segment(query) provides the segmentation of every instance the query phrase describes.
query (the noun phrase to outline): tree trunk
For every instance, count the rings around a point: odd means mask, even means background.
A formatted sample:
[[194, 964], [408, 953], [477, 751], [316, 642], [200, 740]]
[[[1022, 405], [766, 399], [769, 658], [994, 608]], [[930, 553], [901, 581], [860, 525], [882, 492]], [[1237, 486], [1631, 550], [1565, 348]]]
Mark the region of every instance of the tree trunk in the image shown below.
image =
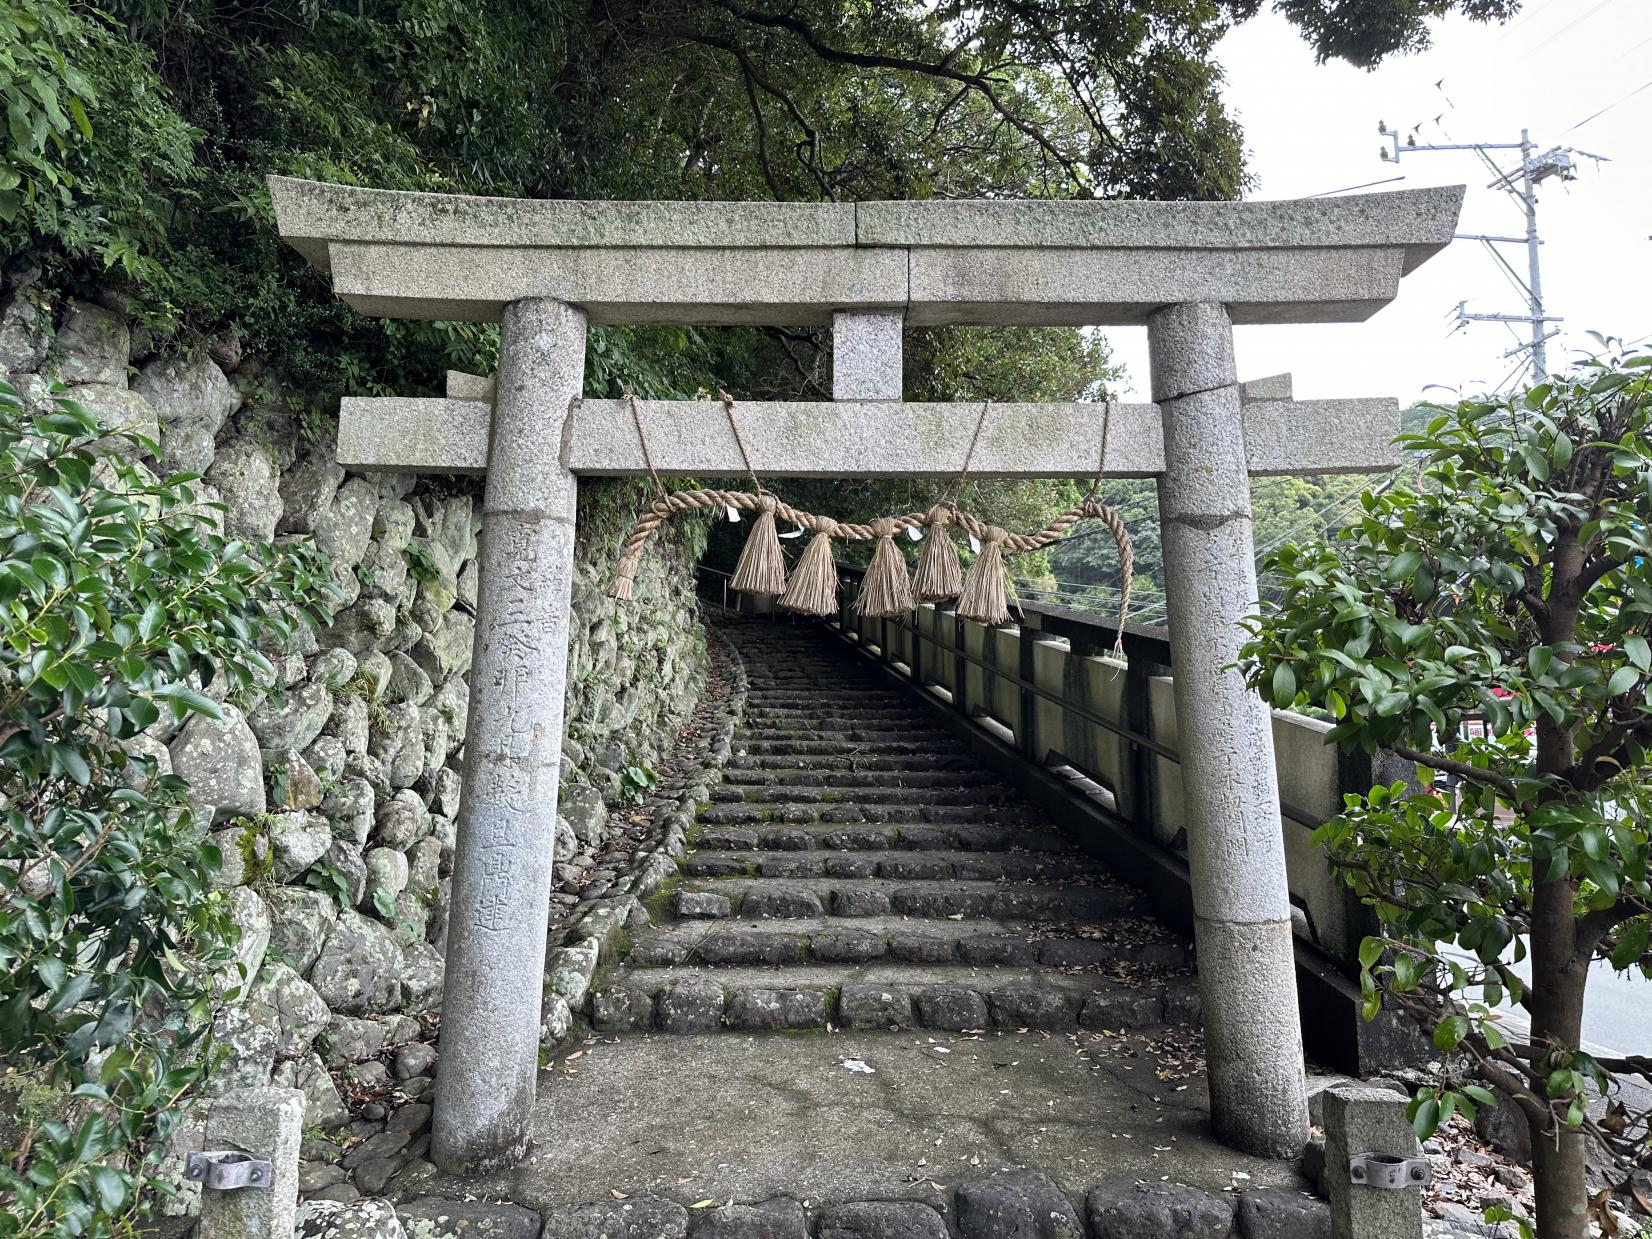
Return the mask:
[[[1531, 934], [1532, 983], [1531, 988], [1532, 1042], [1539, 1051], [1574, 1052], [1580, 1048], [1584, 998], [1592, 948], [1580, 952], [1575, 901], [1578, 884], [1565, 873], [1555, 882], [1542, 881], [1541, 865], [1534, 860]], [[1544, 1126], [1533, 1126], [1532, 1139], [1538, 1239], [1588, 1239], [1584, 1134], [1551, 1111]], [[1575, 642], [1581, 602], [1580, 581], [1585, 557], [1574, 527], [1559, 534], [1551, 551], [1552, 576], [1547, 601], [1548, 613], [1540, 626], [1544, 640], [1554, 646]], [[1573, 772], [1576, 756], [1574, 731], [1542, 716], [1535, 725], [1537, 772], [1554, 780], [1539, 798], [1543, 802], [1565, 798], [1563, 783]]]
[[[1577, 958], [1573, 882], [1565, 879], [1535, 887], [1531, 936], [1532, 958], [1532, 1037], [1536, 1047], [1572, 1050], [1579, 1048], [1588, 960]], [[1584, 1134], [1551, 1114], [1547, 1130], [1534, 1123], [1532, 1137], [1538, 1239], [1588, 1239]]]

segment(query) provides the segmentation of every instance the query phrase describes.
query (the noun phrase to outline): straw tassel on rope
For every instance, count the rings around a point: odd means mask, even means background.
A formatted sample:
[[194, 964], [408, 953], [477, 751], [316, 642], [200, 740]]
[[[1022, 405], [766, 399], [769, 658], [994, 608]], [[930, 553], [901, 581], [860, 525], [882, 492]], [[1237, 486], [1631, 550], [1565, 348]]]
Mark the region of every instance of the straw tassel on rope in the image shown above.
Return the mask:
[[907, 614], [917, 608], [917, 600], [913, 592], [905, 559], [894, 541], [894, 535], [902, 526], [901, 522], [887, 517], [870, 522], [870, 531], [876, 539], [873, 554], [854, 605], [857, 613], [867, 616], [888, 618]]
[[[785, 606], [812, 614], [830, 614], [835, 608], [836, 580], [831, 566], [830, 537], [878, 543], [856, 607], [862, 614], [889, 616], [908, 614], [918, 603], [894, 537], [902, 528], [928, 525], [937, 517], [935, 511], [882, 518], [867, 525], [841, 522], [790, 507], [771, 494], [709, 489], [665, 493], [661, 494], [638, 519], [626, 541], [609, 594], [624, 601], [633, 595], [634, 581], [649, 541], [665, 521], [681, 513], [714, 511], [732, 507], [796, 523], [818, 534], [797, 567], [807, 579], [788, 587], [781, 562], [777, 593], [786, 593]], [[978, 540], [982, 547], [963, 582], [956, 610], [961, 618], [993, 624], [1006, 623], [1015, 598], [1004, 557], [1035, 550], [1061, 539], [1081, 520], [1096, 519], [1106, 527], [1117, 546], [1122, 587], [1118, 618], [1119, 644], [1128, 615], [1133, 583], [1134, 557], [1129, 534], [1118, 513], [1092, 493], [1080, 504], [1050, 519], [1043, 529], [1031, 534], [1012, 533], [983, 522], [967, 511], [947, 504], [947, 520]]]
[[927, 535], [913, 579], [914, 593], [919, 600], [929, 602], [947, 601], [957, 597], [962, 587], [962, 578], [959, 554], [948, 533], [953, 511], [945, 504], [937, 504], [927, 512]]
[[731, 585], [735, 590], [753, 594], [773, 596], [782, 594], [786, 588], [785, 565], [775, 521], [776, 499], [765, 491], [758, 494], [759, 514], [738, 560]]
[[1007, 532], [998, 526], [988, 526], [981, 540], [981, 548], [965, 575], [955, 609], [957, 615], [967, 620], [989, 625], [1004, 624], [1010, 619], [1007, 570], [1004, 558], [1004, 545], [1008, 538]]
[[633, 601], [635, 575], [640, 565], [640, 559], [630, 559], [622, 558], [618, 564], [613, 578], [607, 591], [608, 596], [623, 602]]
[[836, 528], [836, 522], [824, 519], [791, 573], [786, 589], [780, 600], [781, 606], [799, 613], [819, 617], [833, 616], [838, 613], [838, 578], [831, 545], [832, 535]]

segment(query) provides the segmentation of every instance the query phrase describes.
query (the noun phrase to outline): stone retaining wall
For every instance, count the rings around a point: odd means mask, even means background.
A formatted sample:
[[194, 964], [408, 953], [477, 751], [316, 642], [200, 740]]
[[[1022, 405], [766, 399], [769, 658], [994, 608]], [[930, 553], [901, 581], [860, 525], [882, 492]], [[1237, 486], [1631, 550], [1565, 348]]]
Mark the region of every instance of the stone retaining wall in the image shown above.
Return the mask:
[[[208, 1091], [273, 1082], [305, 1090], [310, 1128], [342, 1127], [358, 1069], [390, 1046], [403, 1066], [420, 1057], [440, 1002], [448, 881], [460, 792], [476, 596], [480, 489], [475, 480], [349, 474], [333, 460], [331, 419], [315, 402], [282, 387], [227, 334], [189, 351], [153, 340], [114, 309], [87, 301], [61, 306], [15, 282], [0, 306], [0, 374], [37, 402], [56, 379], [101, 419], [158, 441], [158, 470], [199, 472], [201, 501], [226, 505], [210, 515], [228, 534], [261, 542], [309, 536], [328, 553], [342, 596], [330, 623], [273, 656], [277, 678], [258, 692], [225, 702], [222, 722], [196, 716], [180, 728], [156, 728], [140, 742], [191, 785], [191, 798], [224, 862], [214, 881], [233, 903], [249, 985], [215, 1017], [218, 1040], [227, 1050]], [[701, 693], [707, 656], [692, 585], [705, 525], [680, 521], [661, 531], [639, 578], [635, 603], [619, 609], [602, 592], [642, 492], [637, 483], [603, 482], [584, 487], [580, 502], [558, 860], [573, 873], [591, 866], [613, 831], [607, 807], [642, 793], [635, 774], [658, 762]], [[199, 1146], [199, 1123], [189, 1123], [174, 1137], [177, 1150]]]

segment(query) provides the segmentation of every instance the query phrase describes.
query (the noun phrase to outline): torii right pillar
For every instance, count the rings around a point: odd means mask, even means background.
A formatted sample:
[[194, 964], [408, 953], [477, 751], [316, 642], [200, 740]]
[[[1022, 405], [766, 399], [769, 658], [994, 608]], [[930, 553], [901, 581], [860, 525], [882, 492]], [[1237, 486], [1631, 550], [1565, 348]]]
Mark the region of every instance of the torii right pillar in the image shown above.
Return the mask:
[[1289, 1159], [1300, 1154], [1307, 1137], [1302, 1040], [1298, 1016], [1292, 931], [1270, 710], [1235, 667], [1244, 635], [1240, 622], [1258, 609], [1248, 468], [1231, 320], [1224, 305], [1187, 302], [1160, 309], [1148, 319], [1153, 398], [1162, 411], [1165, 458], [1158, 494], [1182, 775], [1184, 786], [1200, 994], [1211, 1108], [1217, 1136], [1230, 1146], [1258, 1155]]

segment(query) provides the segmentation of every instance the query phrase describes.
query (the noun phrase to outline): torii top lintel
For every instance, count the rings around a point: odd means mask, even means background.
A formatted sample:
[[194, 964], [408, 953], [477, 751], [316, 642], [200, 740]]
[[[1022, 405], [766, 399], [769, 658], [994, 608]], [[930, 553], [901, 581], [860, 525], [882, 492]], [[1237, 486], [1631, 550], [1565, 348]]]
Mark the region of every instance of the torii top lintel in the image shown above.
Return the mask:
[[1179, 302], [1223, 302], [1236, 323], [1362, 321], [1395, 297], [1400, 277], [1450, 243], [1464, 196], [1460, 186], [1343, 197], [1262, 202], [1026, 201], [994, 200], [843, 203], [642, 202], [530, 200], [387, 191], [270, 177], [280, 235], [332, 277], [336, 293], [362, 313], [395, 318], [494, 321], [509, 302], [537, 296], [580, 305], [595, 323], [821, 325], [839, 310], [900, 309], [909, 324], [1137, 325], [1156, 309]]

